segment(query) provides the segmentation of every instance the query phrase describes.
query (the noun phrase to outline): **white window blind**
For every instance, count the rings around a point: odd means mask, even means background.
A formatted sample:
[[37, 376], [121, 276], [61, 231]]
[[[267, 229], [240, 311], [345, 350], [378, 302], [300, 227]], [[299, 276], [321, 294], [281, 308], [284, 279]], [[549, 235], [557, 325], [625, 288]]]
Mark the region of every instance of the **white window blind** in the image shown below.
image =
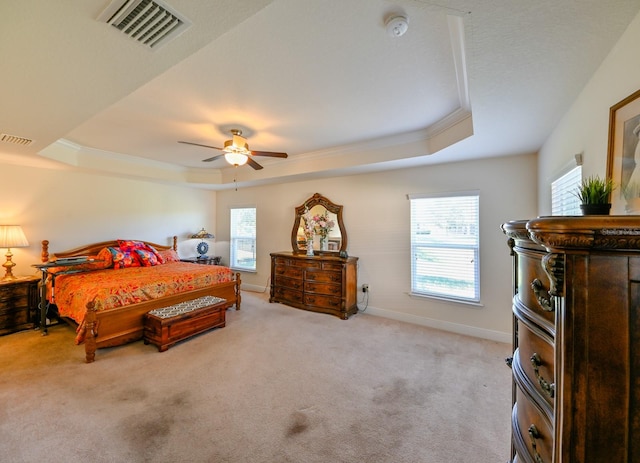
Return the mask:
[[411, 282], [411, 290], [412, 294], [469, 302], [480, 302], [479, 261], [479, 196], [477, 192], [464, 193], [433, 196], [410, 196], [411, 208], [411, 249], [412, 253]]
[[230, 267], [236, 269], [252, 271], [256, 271], [256, 209], [252, 207], [246, 207], [244, 208], [231, 208], [230, 213]]
[[551, 183], [552, 216], [562, 216], [581, 215], [580, 202], [578, 198], [574, 193], [575, 189], [579, 186], [582, 180], [582, 166], [577, 166]]

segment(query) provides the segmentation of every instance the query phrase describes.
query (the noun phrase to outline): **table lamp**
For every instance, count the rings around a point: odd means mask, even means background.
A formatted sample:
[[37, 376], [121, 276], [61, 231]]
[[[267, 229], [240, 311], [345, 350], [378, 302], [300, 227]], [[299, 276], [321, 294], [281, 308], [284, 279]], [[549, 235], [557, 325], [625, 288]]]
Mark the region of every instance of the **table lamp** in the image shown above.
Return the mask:
[[208, 244], [203, 240], [208, 239], [212, 239], [216, 237], [212, 234], [208, 233], [203, 227], [198, 233], [191, 235], [191, 239], [199, 239], [202, 241], [198, 244], [196, 249], [198, 253], [198, 259], [206, 259], [208, 256], [205, 254], [208, 252], [209, 248]]
[[18, 279], [12, 273], [12, 268], [16, 265], [12, 260], [12, 255], [11, 248], [20, 247], [27, 247], [29, 244], [20, 226], [16, 225], [0, 225], [0, 248], [7, 248], [7, 252], [5, 255], [7, 260], [3, 265], [5, 268], [5, 275], [1, 281], [8, 281]]

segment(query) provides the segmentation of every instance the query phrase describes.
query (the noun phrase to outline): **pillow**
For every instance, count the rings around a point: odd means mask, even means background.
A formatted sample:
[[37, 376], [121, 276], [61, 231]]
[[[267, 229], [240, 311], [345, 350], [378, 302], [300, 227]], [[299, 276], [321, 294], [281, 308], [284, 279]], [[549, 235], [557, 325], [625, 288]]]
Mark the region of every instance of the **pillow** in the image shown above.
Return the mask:
[[135, 249], [134, 252], [137, 256], [138, 260], [139, 260], [142, 267], [149, 267], [154, 266], [159, 264], [158, 259], [154, 253], [150, 251], [141, 249]]
[[167, 249], [169, 250], [163, 250], [158, 252], [161, 257], [163, 261], [163, 263], [175, 262], [179, 262], [180, 260], [178, 253], [176, 251], [172, 249]]
[[129, 252], [133, 251], [137, 249], [146, 249], [146, 245], [144, 242], [131, 240], [124, 240], [118, 239], [117, 241], [119, 246], [122, 251]]
[[155, 255], [158, 264], [163, 264], [164, 262], [164, 260], [160, 253], [152, 246], [150, 245], [145, 246]]
[[108, 247], [109, 250], [112, 256], [113, 264], [113, 269], [119, 269], [133, 267], [140, 267], [141, 265], [135, 253], [124, 251], [119, 248]]
[[156, 257], [157, 263], [163, 263], [163, 259], [156, 250], [152, 246], [145, 243], [141, 241], [133, 240], [124, 240], [118, 239], [117, 241], [121, 250], [127, 252], [134, 253], [136, 258], [140, 256], [134, 251], [138, 250], [142, 250], [147, 251], [153, 253]]

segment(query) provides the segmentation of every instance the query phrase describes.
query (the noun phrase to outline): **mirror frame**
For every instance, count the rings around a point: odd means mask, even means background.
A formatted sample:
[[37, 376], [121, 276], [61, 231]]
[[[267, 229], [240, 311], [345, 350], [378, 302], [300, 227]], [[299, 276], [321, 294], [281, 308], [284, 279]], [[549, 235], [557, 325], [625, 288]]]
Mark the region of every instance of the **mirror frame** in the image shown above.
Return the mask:
[[309, 198], [301, 205], [295, 208], [295, 218], [291, 238], [292, 249], [294, 253], [306, 253], [306, 250], [300, 250], [298, 247], [298, 230], [300, 226], [301, 218], [307, 208], [310, 209], [317, 205], [321, 205], [330, 212], [335, 214], [337, 218], [337, 222], [341, 235], [341, 245], [339, 250], [329, 251], [314, 250], [314, 254], [322, 255], [323, 254], [339, 254], [347, 251], [347, 235], [343, 220], [343, 206], [334, 203], [319, 193], [316, 193]]

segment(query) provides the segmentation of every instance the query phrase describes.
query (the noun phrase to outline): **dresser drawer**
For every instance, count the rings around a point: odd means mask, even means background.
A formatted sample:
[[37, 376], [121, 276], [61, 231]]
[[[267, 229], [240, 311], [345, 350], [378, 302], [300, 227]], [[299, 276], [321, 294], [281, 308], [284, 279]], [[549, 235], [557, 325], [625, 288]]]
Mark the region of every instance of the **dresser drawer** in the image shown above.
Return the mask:
[[279, 301], [284, 302], [288, 302], [286, 301], [297, 303], [303, 303], [303, 293], [300, 289], [300, 291], [279, 286], [279, 287], [274, 288], [273, 293], [274, 298]]
[[518, 290], [516, 298], [520, 300], [527, 311], [534, 320], [539, 319], [541, 324], [552, 327], [555, 326], [555, 310], [551, 296], [548, 293], [550, 286], [549, 278], [543, 270], [541, 262], [542, 254], [533, 251], [525, 250], [519, 250], [518, 255], [519, 261], [517, 286]]
[[341, 297], [333, 297], [324, 295], [304, 293], [304, 304], [323, 308], [334, 309], [339, 309], [341, 306]]
[[30, 312], [26, 307], [14, 310], [4, 310], [0, 311], [0, 334], [3, 334], [14, 331], [21, 328], [30, 328], [33, 326]]
[[322, 263], [322, 269], [325, 270], [331, 270], [335, 271], [340, 272], [343, 270], [343, 264], [338, 262], [332, 262], [326, 261]]
[[338, 272], [327, 271], [307, 270], [305, 274], [305, 279], [309, 281], [342, 284], [342, 274]]
[[283, 276], [276, 276], [274, 281], [277, 286], [281, 286], [285, 288], [293, 289], [298, 290], [303, 290], [304, 283], [302, 279], [291, 278]]
[[17, 300], [27, 300], [30, 288], [28, 285], [20, 284], [13, 284], [0, 287], [0, 304], [13, 304]]
[[304, 291], [306, 292], [327, 295], [332, 295], [340, 297], [341, 293], [341, 286], [338, 284], [324, 283], [312, 281], [305, 281], [304, 286]]
[[553, 439], [553, 429], [551, 424], [534, 404], [528, 400], [526, 396], [521, 390], [517, 389], [516, 398], [516, 403], [514, 404], [512, 416], [512, 424], [513, 442], [517, 452], [521, 456], [520, 460], [545, 463], [552, 463]]
[[289, 277], [303, 279], [304, 270], [303, 268], [292, 266], [286, 266], [282, 264], [277, 264], [274, 268], [274, 272], [275, 276], [285, 276]]
[[24, 294], [22, 295], [15, 295], [8, 297], [0, 298], [0, 315], [6, 312], [13, 312], [17, 308], [27, 308], [29, 305], [29, 294]]
[[519, 323], [518, 332], [518, 348], [517, 353], [522, 370], [539, 393], [553, 409], [555, 392], [555, 358], [554, 347], [539, 336], [534, 333], [531, 328], [524, 323]]

